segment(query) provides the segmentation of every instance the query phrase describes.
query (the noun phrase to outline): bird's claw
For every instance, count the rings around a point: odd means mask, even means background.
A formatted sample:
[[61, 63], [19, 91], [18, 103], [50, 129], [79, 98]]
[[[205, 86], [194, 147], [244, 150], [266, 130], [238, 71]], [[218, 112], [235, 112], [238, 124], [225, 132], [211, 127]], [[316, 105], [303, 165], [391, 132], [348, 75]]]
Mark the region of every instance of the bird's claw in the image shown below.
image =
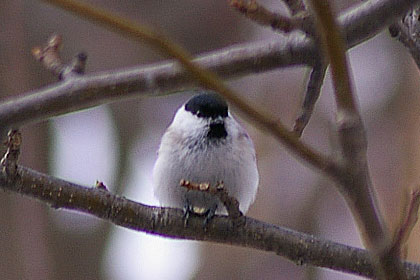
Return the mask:
[[186, 202], [183, 209], [184, 213], [184, 227], [188, 227], [188, 221], [190, 217], [191, 214], [204, 217], [203, 226], [204, 229], [206, 229], [209, 223], [215, 215], [217, 207], [217, 204], [215, 205], [203, 212], [198, 212], [194, 211], [194, 206], [193, 208], [192, 204], [187, 201]]

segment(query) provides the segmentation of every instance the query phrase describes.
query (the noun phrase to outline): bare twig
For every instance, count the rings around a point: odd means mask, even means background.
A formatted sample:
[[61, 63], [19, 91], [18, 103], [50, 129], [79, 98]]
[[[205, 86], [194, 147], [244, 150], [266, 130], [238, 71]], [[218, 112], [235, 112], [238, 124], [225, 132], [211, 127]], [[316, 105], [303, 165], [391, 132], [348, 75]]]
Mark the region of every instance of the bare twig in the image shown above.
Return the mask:
[[302, 29], [302, 20], [294, 17], [290, 18], [270, 11], [258, 3], [254, 0], [230, 0], [230, 5], [241, 13], [248, 18], [264, 26], [271, 26], [274, 30], [283, 32], [288, 33], [294, 30], [298, 30]]
[[[232, 103], [238, 106], [243, 111], [247, 111], [246, 116], [266, 121], [260, 123], [260, 126], [273, 133], [289, 148], [296, 151], [299, 156], [314, 166], [318, 166], [320, 170], [327, 174], [335, 173], [337, 177], [341, 176], [332, 167], [329, 161], [323, 158], [298, 142], [294, 135], [281, 126], [274, 120], [265, 115], [246, 104], [243, 100], [236, 95], [232, 95], [228, 89], [215, 80], [215, 76], [207, 73], [203, 76], [203, 71], [190, 62], [187, 55], [181, 55], [183, 64], [187, 69], [193, 73], [195, 77], [201, 78], [201, 82], [221, 93]], [[139, 30], [132, 23], [120, 18], [114, 17], [102, 11], [97, 11], [86, 5], [74, 5], [74, 2], [70, 2], [61, 0], [49, 0], [48, 2], [60, 5], [73, 11], [79, 11], [81, 15], [87, 16], [89, 14], [96, 20], [112, 28], [116, 26], [120, 25], [119, 30], [124, 32], [138, 39], [145, 39], [152, 44], [158, 45], [172, 55], [177, 57], [184, 52], [178, 48], [172, 49], [170, 44], [149, 30], [142, 28]], [[353, 24], [359, 21], [364, 25], [362, 35], [366, 37], [366, 33], [369, 36], [373, 35], [365, 32], [373, 31], [377, 31], [382, 27], [374, 26], [370, 22], [376, 18], [387, 16], [382, 23], [387, 21], [397, 15], [402, 8], [412, 4], [412, 1], [406, 2], [408, 0], [399, 1], [398, 5], [388, 0], [388, 2], [378, 4], [373, 0], [370, 6], [362, 5], [358, 14], [355, 9], [349, 13], [353, 23], [346, 23], [347, 17], [343, 17], [343, 24], [348, 24], [347, 28], [352, 28], [357, 27]], [[18, 122], [27, 117], [28, 113], [35, 113], [48, 104], [43, 103], [44, 106], [40, 106], [41, 100], [37, 97], [35, 102], [39, 104], [26, 111], [26, 116], [11, 115], [21, 108], [23, 108], [15, 103], [8, 105], [12, 112], [2, 115], [6, 108], [0, 108], [0, 121], [7, 120], [1, 124], [8, 126], [8, 122]], [[75, 102], [76, 98], [71, 98], [67, 92], [64, 99], [66, 103], [56, 102], [58, 98], [55, 91], [54, 97], [54, 101], [50, 100], [55, 113], [59, 114], [70, 110], [71, 104], [71, 99]], [[99, 92], [102, 97], [104, 93], [93, 87], [88, 87], [89, 93], [87, 97], [85, 93], [78, 101], [82, 108], [92, 106], [93, 92]], [[115, 92], [121, 93], [121, 88], [114, 83], [108, 81], [105, 87], [108, 93]], [[71, 88], [74, 90], [82, 82], [79, 78], [70, 83], [62, 86], [65, 88]], [[348, 40], [360, 40], [361, 36], [351, 30], [348, 35]], [[358, 16], [369, 10], [372, 14], [369, 22], [364, 18]], [[131, 88], [131, 93], [139, 88]], [[254, 56], [252, 61], [257, 61]], [[105, 100], [110, 100], [108, 96]], [[127, 88], [124, 84], [123, 88]]]
[[227, 191], [224, 187], [223, 182], [219, 182], [218, 184], [214, 186], [207, 183], [197, 183], [185, 180], [181, 180], [180, 185], [190, 190], [193, 190], [207, 192], [215, 196], [220, 199], [220, 200], [224, 205], [229, 215], [232, 219], [236, 219], [242, 217], [243, 215], [239, 208], [239, 203], [237, 199], [229, 195]]
[[260, 128], [269, 132], [288, 148], [292, 153], [302, 160], [329, 176], [333, 177], [337, 175], [337, 165], [333, 162], [304, 144], [291, 132], [271, 115], [262, 110], [258, 110], [253, 106], [248, 103], [234, 91], [223, 84], [217, 75], [199, 66], [194, 62], [192, 62], [189, 54], [179, 46], [171, 42], [164, 37], [143, 26], [138, 25], [133, 22], [110, 13], [104, 10], [98, 9], [86, 4], [68, 0], [43, 0], [68, 11], [104, 26], [112, 30], [116, 30], [125, 35], [142, 42], [145, 41], [159, 50], [164, 54], [176, 58], [189, 73], [206, 88], [212, 89], [218, 92], [239, 109], [245, 117], [257, 124]]
[[84, 53], [80, 53], [67, 65], [62, 62], [60, 55], [60, 51], [62, 44], [62, 37], [59, 35], [52, 35], [48, 41], [45, 47], [35, 47], [32, 49], [32, 53], [37, 60], [41, 62], [44, 66], [54, 74], [58, 76], [60, 80], [62, 80], [69, 77], [69, 75], [76, 74], [83, 74], [85, 70], [86, 61], [87, 57]]
[[[408, 10], [419, 4], [419, 0], [370, 0], [363, 3], [338, 17], [337, 21], [339, 29], [342, 30], [344, 39], [347, 43], [348, 48], [352, 47], [373, 36], [383, 29], [387, 27], [406, 14]], [[382, 24], [374, 24], [379, 22]]]
[[[19, 166], [18, 173], [20, 180], [16, 183], [10, 183], [6, 175], [0, 173], [0, 188], [16, 192], [29, 197], [35, 198], [56, 208], [70, 209], [90, 214], [118, 225], [131, 229], [173, 238], [208, 241], [251, 248], [275, 253], [288, 259], [299, 265], [306, 264], [323, 267], [367, 277], [373, 277], [373, 268], [371, 260], [367, 251], [329, 241], [324, 240], [288, 229], [268, 224], [245, 216], [243, 226], [233, 227], [230, 217], [222, 216], [215, 216], [207, 228], [203, 228], [201, 219], [194, 216], [190, 217], [188, 227], [184, 227], [184, 215], [182, 210], [178, 209], [154, 207], [143, 205], [94, 187], [88, 188], [37, 172], [28, 168]], [[420, 278], [420, 265], [405, 262], [404, 265], [410, 280]]]
[[52, 35], [49, 39], [47, 43], [44, 47], [35, 47], [32, 49], [32, 53], [35, 58], [43, 64], [45, 68], [51, 71], [55, 75], [59, 76], [63, 68], [63, 64], [60, 56], [59, 51], [62, 45], [62, 37], [59, 35]]
[[[96, 205], [95, 203], [98, 203], [98, 200], [87, 200], [90, 204], [90, 210], [89, 207], [85, 208], [76, 208], [81, 206], [75, 202], [77, 200], [75, 196], [82, 193], [75, 193], [80, 190], [71, 189], [71, 191], [75, 191], [71, 197], [72, 194], [63, 192], [63, 189], [54, 189], [54, 192], [52, 188], [55, 181], [42, 181], [52, 178], [44, 177], [46, 176], [41, 174], [34, 172], [36, 173], [30, 173], [34, 171], [31, 171], [24, 168], [18, 168], [18, 173], [22, 176], [23, 180], [18, 186], [17, 189], [13, 189], [16, 191], [17, 190], [23, 193], [28, 192], [26, 193], [30, 195], [44, 200], [53, 203], [53, 199], [57, 198], [64, 204], [53, 204], [56, 205], [63, 205], [63, 207], [69, 207], [76, 207], [71, 209], [77, 209], [88, 212], [88, 213], [92, 213], [92, 207]], [[130, 224], [129, 217], [139, 218], [136, 216], [142, 213], [132, 209], [139, 209], [132, 206], [135, 208], [125, 208], [126, 204], [130, 204], [131, 206], [130, 202], [124, 199], [113, 196], [108, 194], [109, 195], [99, 197], [106, 200], [99, 200], [106, 203], [102, 206], [98, 205], [99, 207], [110, 206], [112, 208], [106, 208], [107, 214], [103, 214], [106, 212], [102, 212], [101, 217], [105, 217], [111, 220], [124, 217], [125, 220], [119, 220], [117, 223], [124, 225]], [[149, 220], [144, 221], [144, 220], [139, 221], [139, 223], [144, 223], [152, 221], [152, 225], [148, 225], [147, 229], [142, 229], [145, 231], [156, 232], [156, 228], [161, 229], [160, 226], [164, 227], [169, 225], [169, 227], [163, 230], [161, 233], [162, 234], [174, 236], [179, 232], [173, 231], [173, 224], [177, 225], [178, 221], [176, 218], [173, 221], [171, 216], [167, 221], [166, 217], [168, 217], [172, 214], [171, 212], [176, 214], [181, 211], [173, 210], [168, 210], [164, 208], [147, 208], [153, 212], [153, 217]], [[356, 42], [362, 38], [367, 38], [365, 36], [372, 36], [373, 33], [377, 31], [377, 26], [368, 25], [367, 28], [365, 24], [363, 27], [367, 33], [359, 32], [351, 30], [346, 33], [349, 37], [347, 36], [348, 42]], [[264, 240], [268, 243], [264, 245], [271, 246], [265, 249], [269, 248], [279, 254], [286, 254], [280, 249], [284, 249], [283, 247], [272, 240], [273, 236], [273, 232], [269, 231], [272, 235], [269, 236], [268, 240]], [[392, 14], [399, 15], [399, 9], [403, 9], [408, 5], [408, 1], [399, 1], [397, 8], [392, 10]], [[4, 176], [6, 175], [2, 174], [0, 176], [0, 185], [10, 189], [16, 187], [12, 184], [8, 183]], [[224, 236], [218, 236], [219, 240], [216, 237], [214, 241], [227, 242], [233, 244], [237, 244], [238, 241], [230, 239], [223, 235]], [[311, 40], [302, 39], [305, 43], [299, 47], [305, 46], [307, 47], [306, 51], [308, 52], [315, 51], [315, 48], [311, 45]], [[97, 103], [96, 99], [85, 99], [77, 106], [92, 106], [92, 101]], [[267, 228], [262, 228], [264, 229], [260, 231], [254, 232], [253, 239], [259, 239], [260, 235], [259, 234], [267, 233]], [[51, 104], [55, 106], [57, 104], [52, 99], [48, 99], [49, 103], [44, 100], [42, 104], [49, 106]], [[295, 261], [299, 263], [305, 262], [306, 260], [305, 258], [295, 255]], [[393, 5], [390, 0], [389, 2], [384, 2], [384, 6], [388, 9]], [[92, 197], [88, 195], [84, 196], [83, 195], [79, 198], [85, 202], [87, 197], [92, 198]], [[233, 238], [244, 233], [229, 232], [229, 235], [233, 233]], [[199, 233], [195, 233], [196, 234], [189, 232], [186, 235], [191, 234], [191, 238], [195, 238]], [[369, 17], [363, 14], [363, 16], [368, 18], [369, 21], [374, 21], [373, 16]], [[386, 20], [380, 23], [387, 23], [390, 18], [394, 18], [394, 16], [389, 17], [384, 19]], [[54, 112], [62, 113], [64, 109], [65, 110], [70, 110], [61, 108]], [[247, 219], [247, 223], [252, 224], [256, 220]], [[80, 79], [76, 79], [72, 81], [82, 82], [85, 80]], [[130, 89], [126, 92], [132, 92], [137, 89]], [[17, 106], [19, 107], [14, 107], [17, 112], [21, 107]], [[31, 113], [36, 111], [38, 107], [34, 107], [33, 111]], [[372, 267], [368, 265], [370, 270], [372, 276]], [[204, 239], [209, 237], [203, 237], [202, 241], [203, 240], [211, 240], [209, 239]], [[331, 257], [331, 255], [324, 254], [324, 258], [326, 256]], [[22, 118], [16, 121], [17, 122], [22, 121], [23, 123]], [[411, 4], [417, 1], [410, 1], [410, 5]], [[185, 235], [183, 237], [177, 236], [179, 238], [186, 238]], [[379, 18], [383, 16], [383, 14], [379, 14]], [[361, 20], [360, 22], [366, 23], [366, 21]], [[180, 77], [186, 79], [182, 74]], [[110, 87], [111, 83], [108, 83], [107, 86]], [[355, 186], [356, 185], [361, 182], [355, 182]], [[372, 3], [377, 3], [377, 1], [372, 1]], [[252, 244], [248, 246], [258, 246]], [[391, 13], [391, 10], [386, 10], [390, 13]], [[16, 120], [12, 120], [10, 122], [12, 123]], [[115, 87], [115, 83], [111, 84]], [[0, 113], [2, 107], [0, 105]], [[224, 218], [220, 218], [221, 222]], [[135, 227], [131, 223], [130, 226]], [[33, 192], [30, 192], [31, 187]], [[168, 228], [172, 229], [169, 232]], [[26, 120], [27, 122], [27, 116], [25, 116]], [[215, 227], [219, 225], [216, 223]], [[342, 180], [348, 179], [347, 177]], [[64, 197], [65, 200], [61, 201]], [[308, 43], [310, 45], [304, 45]], [[302, 240], [298, 241], [302, 243]], [[366, 167], [365, 165], [361, 168]], [[376, 31], [371, 31], [375, 29]], [[70, 84], [68, 82], [67, 86]], [[138, 205], [137, 203], [133, 205]], [[28, 110], [28, 107], [25, 109]], [[314, 239], [311, 240], [314, 242]], [[83, 93], [87, 93], [86, 91]], [[40, 175], [41, 177], [37, 176]], [[307, 63], [307, 61], [304, 62]], [[129, 211], [127, 212], [123, 211]], [[163, 222], [163, 224], [160, 223]]]
[[[348, 175], [343, 177], [342, 184], [344, 188], [344, 194], [352, 210], [362, 234], [362, 238], [368, 248], [377, 244], [376, 239], [384, 237], [382, 220], [376, 212], [374, 201], [371, 196], [369, 176], [366, 176], [367, 166], [365, 155], [366, 147], [366, 142], [363, 125], [360, 116], [350, 82], [349, 74], [343, 41], [338, 29], [333, 18], [327, 1], [316, 1], [312, 0], [311, 4], [317, 16], [321, 31], [321, 39], [325, 47], [325, 51], [330, 62], [334, 88], [334, 92], [337, 105], [337, 120], [339, 127], [340, 144]], [[357, 196], [361, 196], [364, 203], [357, 202]], [[354, 186], [355, 179], [358, 184]], [[354, 193], [362, 191], [357, 195]]]
[[[0, 120], [1, 128], [9, 128], [14, 124], [19, 125], [48, 119], [55, 116], [120, 100], [147, 93], [157, 94], [190, 88], [193, 83], [192, 79], [174, 62], [163, 62], [157, 64], [88, 75], [57, 84], [38, 90], [26, 93], [18, 99], [0, 104]], [[286, 37], [279, 38], [275, 41], [264, 41], [233, 46], [200, 56], [194, 61], [198, 64], [226, 78], [232, 78], [271, 70], [281, 67], [304, 64], [313, 65], [316, 61], [318, 51], [313, 41], [298, 33], [293, 33]], [[348, 47], [354, 46], [372, 37], [385, 27], [404, 15], [411, 6], [417, 4], [420, 0], [371, 0], [356, 7], [340, 16], [338, 22], [345, 35]]]
[[87, 55], [82, 52], [77, 54], [69, 64], [64, 67], [59, 77], [61, 79], [65, 79], [69, 77], [69, 75], [76, 74], [84, 74], [86, 65]]
[[310, 119], [315, 105], [320, 95], [321, 89], [324, 79], [327, 67], [324, 63], [321, 62], [315, 65], [312, 70], [310, 76], [305, 94], [304, 103], [303, 101], [302, 110], [298, 118], [296, 119], [293, 130], [300, 138]]
[[393, 240], [392, 250], [397, 254], [401, 255], [403, 249], [412, 231], [418, 220], [418, 213], [420, 205], [420, 190], [415, 190], [411, 192], [409, 207], [408, 205], [408, 211], [405, 212], [406, 215], [403, 222], [396, 233]]
[[352, 212], [365, 246], [371, 250], [378, 263], [378, 278], [394, 280], [406, 278], [394, 251], [390, 249], [390, 237], [378, 208], [369, 173], [366, 155], [367, 145], [366, 135], [358, 108], [357, 100], [352, 91], [349, 71], [345, 54], [346, 50], [343, 39], [332, 15], [328, 2], [312, 0], [311, 5], [314, 11], [321, 30], [321, 39], [330, 62], [337, 108], [337, 120], [339, 131], [339, 138], [346, 174], [343, 174], [340, 188]]
[[[120, 100], [131, 98], [135, 95], [154, 94], [156, 95], [193, 88], [194, 81], [175, 62], [165, 62], [156, 64], [127, 69], [118, 70], [74, 77], [63, 82], [54, 84], [46, 88], [26, 93], [14, 100], [0, 104], [0, 125], [9, 128], [13, 125], [17, 125], [45, 120], [52, 117], [90, 107], [106, 104]], [[301, 36], [293, 36], [287, 39], [274, 42], [260, 42], [234, 46], [204, 55], [194, 60], [198, 64], [218, 74], [223, 74], [225, 78], [232, 78], [258, 72], [271, 70], [277, 67], [300, 64], [304, 61], [311, 61], [315, 57], [310, 52], [306, 52], [300, 49], [305, 39]], [[297, 58], [301, 55], [308, 56], [304, 58]]]
[[317, 16], [321, 32], [321, 37], [322, 41], [325, 45], [325, 52], [330, 61], [334, 87], [335, 91], [338, 115], [345, 112], [355, 115], [359, 115], [355, 99], [352, 92], [352, 88], [349, 77], [349, 71], [347, 65], [347, 60], [345, 54], [346, 49], [344, 40], [343, 40], [334, 18], [331, 13], [329, 8], [328, 1], [311, 1], [314, 10]]

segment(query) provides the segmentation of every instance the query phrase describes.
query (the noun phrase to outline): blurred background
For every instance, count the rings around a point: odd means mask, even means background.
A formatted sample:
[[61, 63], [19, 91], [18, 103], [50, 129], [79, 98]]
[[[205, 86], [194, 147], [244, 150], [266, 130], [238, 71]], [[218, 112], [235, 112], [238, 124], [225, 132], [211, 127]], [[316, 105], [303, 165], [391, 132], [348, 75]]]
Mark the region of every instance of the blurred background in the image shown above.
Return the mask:
[[[12, 193], [0, 192], [0, 274], [3, 279], [273, 279], [360, 279], [356, 276], [305, 266], [298, 266], [272, 253], [211, 243], [171, 240], [124, 229], [88, 216], [61, 210], [53, 210], [41, 203]], [[143, 203], [158, 205], [152, 194], [151, 173], [160, 139], [178, 107], [192, 95], [186, 93], [160, 97], [141, 97], [70, 114], [40, 123], [28, 125], [22, 128], [24, 140], [21, 164], [89, 187], [97, 180], [103, 181], [111, 191]], [[407, 51], [385, 31], [374, 38], [350, 51], [350, 62], [369, 141], [368, 155], [372, 176], [384, 216], [392, 229], [399, 223], [407, 192], [419, 184], [420, 154], [419, 73]], [[81, 50], [88, 54], [87, 73], [116, 69], [160, 61], [164, 59], [148, 48], [38, 1], [0, 1], [0, 101], [56, 82], [56, 78], [31, 57], [31, 48], [44, 44], [52, 33], [62, 34], [64, 41], [63, 58], [66, 62]], [[288, 154], [279, 143], [250, 124], [243, 121], [256, 145], [261, 181], [256, 201], [248, 213], [250, 217], [361, 248], [360, 239], [345, 203], [330, 182]], [[87, 1], [159, 30], [194, 54], [198, 54], [239, 43], [269, 39], [281, 39], [281, 35], [252, 23], [230, 8], [225, 0], [199, 0], [158, 1], [152, 0], [94, 1]], [[240, 92], [246, 100], [272, 113], [288, 127], [292, 127], [302, 101], [309, 70], [303, 67], [293, 67], [228, 81], [228, 85]], [[328, 75], [313, 117], [303, 136], [304, 141], [323, 153], [331, 154], [334, 146], [334, 107], [331, 82]], [[408, 260], [420, 262], [420, 226], [416, 226], [410, 240]], [[261, 1], [263, 5], [281, 13], [287, 11], [280, 1]], [[333, 0], [336, 10], [343, 10], [358, 2]]]

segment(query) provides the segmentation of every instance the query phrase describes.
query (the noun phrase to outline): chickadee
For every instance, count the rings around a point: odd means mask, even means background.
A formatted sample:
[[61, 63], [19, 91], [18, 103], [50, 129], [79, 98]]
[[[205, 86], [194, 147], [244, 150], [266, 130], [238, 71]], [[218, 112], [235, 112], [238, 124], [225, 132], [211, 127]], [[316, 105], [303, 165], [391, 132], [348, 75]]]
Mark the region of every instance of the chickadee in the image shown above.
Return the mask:
[[206, 215], [206, 221], [212, 218], [215, 213], [227, 213], [221, 201], [214, 195], [200, 191], [189, 190], [180, 186], [180, 180], [187, 180], [198, 184], [207, 183], [214, 186], [222, 181], [229, 195], [237, 199], [241, 212], [245, 214], [255, 198], [259, 181], [255, 152], [252, 140], [244, 129], [229, 113], [227, 103], [216, 93], [204, 90], [203, 93], [193, 97], [179, 108], [171, 124], [163, 135], [158, 153], [158, 158], [153, 169], [154, 187], [154, 194], [163, 206], [183, 208], [186, 214], [192, 213]]

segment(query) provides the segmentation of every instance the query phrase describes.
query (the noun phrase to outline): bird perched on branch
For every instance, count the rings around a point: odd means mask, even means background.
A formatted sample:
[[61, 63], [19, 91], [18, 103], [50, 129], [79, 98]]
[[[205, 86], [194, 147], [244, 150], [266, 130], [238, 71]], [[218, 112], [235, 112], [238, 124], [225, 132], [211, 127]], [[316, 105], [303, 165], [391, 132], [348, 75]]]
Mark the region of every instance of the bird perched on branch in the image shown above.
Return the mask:
[[228, 194], [238, 201], [240, 210], [245, 214], [254, 200], [256, 195], [259, 179], [253, 142], [243, 127], [229, 113], [228, 106], [224, 99], [214, 92], [204, 91], [202, 93], [193, 97], [178, 109], [174, 118], [162, 138], [153, 172], [155, 198], [159, 200], [162, 206], [176, 207], [184, 209], [186, 215], [192, 213], [206, 216], [206, 222], [212, 218], [215, 213], [226, 213], [224, 206], [216, 196], [207, 192], [196, 190], [189, 190], [179, 185], [182, 180], [196, 183], [216, 185], [222, 182]]

